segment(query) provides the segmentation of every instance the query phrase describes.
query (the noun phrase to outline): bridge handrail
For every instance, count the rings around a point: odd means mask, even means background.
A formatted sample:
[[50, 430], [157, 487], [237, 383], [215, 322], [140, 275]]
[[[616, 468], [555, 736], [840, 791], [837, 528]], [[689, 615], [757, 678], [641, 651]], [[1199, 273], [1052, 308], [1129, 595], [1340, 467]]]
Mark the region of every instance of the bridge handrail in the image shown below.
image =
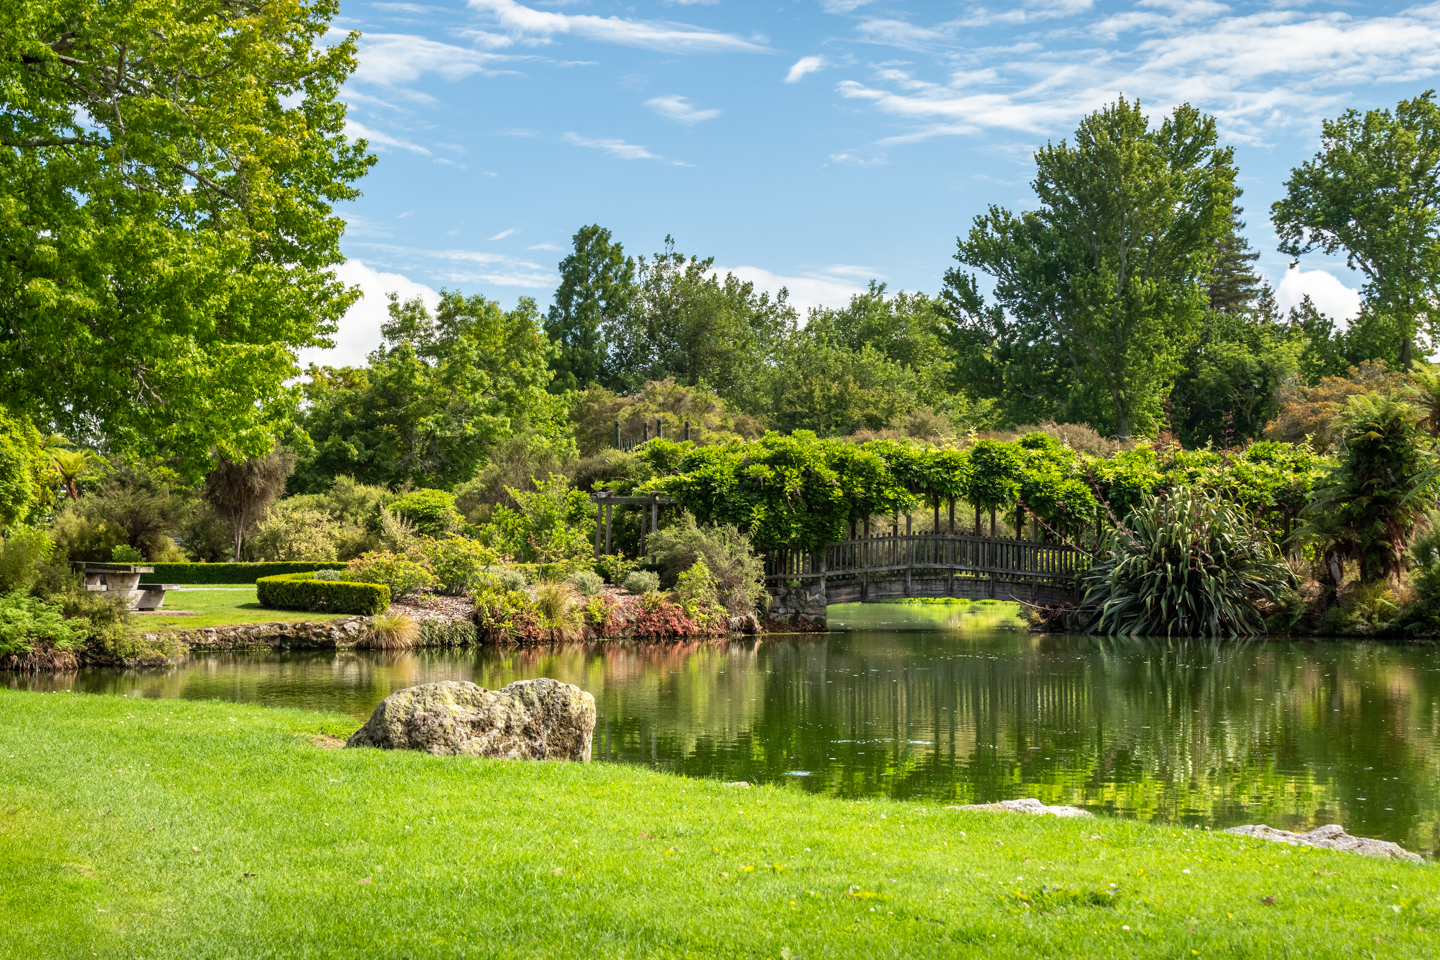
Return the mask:
[[1085, 553], [1070, 545], [1051, 542], [945, 533], [939, 534], [895, 534], [868, 537], [828, 544], [822, 553], [788, 549], [774, 550], [765, 557], [765, 579], [770, 582], [823, 580], [840, 581], [876, 575], [918, 571], [1058, 583], [1073, 583], [1087, 566]]

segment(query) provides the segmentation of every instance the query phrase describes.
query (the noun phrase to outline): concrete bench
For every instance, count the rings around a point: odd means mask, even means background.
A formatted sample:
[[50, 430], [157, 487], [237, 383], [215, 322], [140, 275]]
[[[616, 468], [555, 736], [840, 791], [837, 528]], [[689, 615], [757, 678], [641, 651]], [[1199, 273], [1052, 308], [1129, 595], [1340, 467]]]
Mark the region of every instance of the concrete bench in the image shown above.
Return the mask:
[[141, 611], [152, 611], [160, 609], [163, 603], [166, 590], [176, 590], [179, 584], [140, 584], [137, 588], [141, 595], [135, 609]]

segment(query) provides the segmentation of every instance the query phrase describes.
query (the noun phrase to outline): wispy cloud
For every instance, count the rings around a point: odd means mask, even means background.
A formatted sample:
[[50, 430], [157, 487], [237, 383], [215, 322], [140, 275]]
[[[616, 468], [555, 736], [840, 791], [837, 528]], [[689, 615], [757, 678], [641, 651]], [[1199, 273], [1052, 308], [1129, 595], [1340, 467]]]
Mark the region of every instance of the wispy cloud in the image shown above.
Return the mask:
[[557, 35], [569, 35], [598, 41], [673, 53], [741, 52], [769, 52], [770, 48], [762, 42], [727, 33], [684, 24], [540, 11], [511, 0], [469, 0], [469, 7], [488, 15], [512, 36], [526, 42], [549, 42]]
[[811, 309], [823, 307], [840, 307], [848, 304], [852, 296], [865, 292], [866, 287], [856, 280], [879, 276], [865, 268], [842, 265], [836, 265], [794, 275], [778, 274], [760, 267], [743, 265], [731, 268], [716, 268], [719, 274], [732, 273], [739, 279], [753, 283], [756, 288], [775, 294], [783, 287], [789, 292], [789, 303], [803, 315]]
[[631, 144], [619, 139], [602, 139], [586, 138], [572, 132], [567, 132], [561, 137], [564, 141], [575, 145], [604, 151], [625, 160], [648, 159], [664, 160], [662, 156], [652, 153], [641, 145]]
[[432, 250], [379, 243], [355, 242], [349, 246], [365, 249], [374, 255], [367, 259], [414, 272], [422, 272], [438, 280], [454, 283], [481, 283], [499, 286], [511, 286], [541, 290], [553, 289], [558, 278], [552, 269], [525, 259], [506, 255], [458, 249]]
[[352, 140], [365, 139], [371, 148], [382, 153], [388, 148], [405, 150], [426, 156], [432, 156], [431, 150], [412, 142], [371, 128], [355, 120], [346, 118], [344, 129], [345, 135]]
[[720, 116], [720, 109], [698, 109], [689, 103], [688, 98], [678, 95], [664, 95], [647, 100], [645, 104], [657, 113], [667, 118], [681, 123], [692, 124]]
[[795, 83], [807, 75], [821, 70], [827, 65], [823, 56], [812, 55], [803, 57], [791, 66], [784, 79], [785, 83]]
[[448, 44], [409, 34], [377, 34], [362, 34], [357, 51], [359, 65], [353, 77], [354, 82], [394, 87], [418, 81], [425, 73], [432, 73], [453, 82], [478, 73], [493, 75], [506, 71], [496, 70], [496, 65], [515, 58]]
[[513, 227], [500, 232], [488, 239], [491, 241], [497, 241], [502, 240], [518, 232]]
[[559, 246], [548, 243], [543, 243], [529, 246], [525, 249], [544, 251], [557, 252], [563, 249]]

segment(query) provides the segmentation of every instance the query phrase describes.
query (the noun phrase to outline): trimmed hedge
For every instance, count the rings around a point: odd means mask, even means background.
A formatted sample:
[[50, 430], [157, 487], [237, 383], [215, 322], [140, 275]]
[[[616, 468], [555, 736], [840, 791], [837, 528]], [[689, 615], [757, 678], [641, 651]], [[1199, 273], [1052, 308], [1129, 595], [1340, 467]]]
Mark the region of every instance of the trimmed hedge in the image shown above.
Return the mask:
[[261, 606], [276, 609], [368, 615], [382, 613], [390, 605], [390, 589], [383, 585], [342, 581], [328, 581], [316, 580], [313, 570], [259, 578], [256, 582], [258, 602]]
[[153, 567], [155, 572], [143, 575], [146, 583], [167, 583], [181, 585], [204, 584], [236, 584], [257, 582], [258, 578], [328, 569], [346, 569], [346, 563], [326, 562], [174, 563], [161, 563], [145, 564]]

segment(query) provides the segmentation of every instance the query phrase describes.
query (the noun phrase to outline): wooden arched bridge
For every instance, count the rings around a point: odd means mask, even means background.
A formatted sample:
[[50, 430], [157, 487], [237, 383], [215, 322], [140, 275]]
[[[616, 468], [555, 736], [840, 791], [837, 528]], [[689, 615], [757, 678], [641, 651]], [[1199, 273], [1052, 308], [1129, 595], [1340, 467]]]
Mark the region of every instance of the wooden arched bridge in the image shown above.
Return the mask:
[[[775, 616], [803, 615], [823, 619], [829, 603], [869, 602], [908, 597], [943, 597], [1009, 600], [1059, 605], [1077, 600], [1077, 579], [1089, 563], [1086, 554], [1071, 545], [1042, 540], [995, 536], [995, 516], [991, 515], [991, 536], [958, 532], [901, 533], [897, 516], [889, 534], [870, 534], [867, 522], [864, 533], [814, 552], [785, 549], [769, 551], [765, 558], [765, 578]], [[642, 516], [640, 549], [643, 556], [648, 536], [659, 528], [659, 511], [671, 501], [658, 495], [622, 496], [601, 492], [591, 495], [597, 507], [596, 558], [612, 553], [612, 524], [615, 507], [638, 508]], [[937, 504], [934, 529], [943, 530]], [[952, 512], [948, 529], [956, 530]], [[975, 527], [979, 531], [981, 519], [977, 511]]]
[[1010, 600], [1047, 604], [1069, 603], [1077, 599], [1077, 580], [1087, 565], [1087, 556], [1073, 546], [1052, 542], [959, 534], [891, 534], [835, 542], [816, 552], [789, 550], [773, 551], [766, 557], [765, 576], [777, 617], [798, 614], [822, 618], [829, 603], [866, 602], [907, 597], [940, 597]]

